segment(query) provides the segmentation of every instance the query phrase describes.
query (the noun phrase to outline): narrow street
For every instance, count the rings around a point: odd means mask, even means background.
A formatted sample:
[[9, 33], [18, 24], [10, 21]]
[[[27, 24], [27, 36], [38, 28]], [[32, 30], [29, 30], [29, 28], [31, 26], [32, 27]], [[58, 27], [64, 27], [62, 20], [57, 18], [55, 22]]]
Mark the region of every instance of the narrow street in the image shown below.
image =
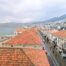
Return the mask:
[[61, 66], [59, 64], [51, 52], [47, 43], [43, 38], [41, 34], [40, 36], [42, 40], [42, 44], [44, 48], [47, 52], [47, 56], [50, 64], [50, 66]]
[[55, 58], [51, 52], [46, 42], [45, 41], [43, 45], [46, 51], [47, 51], [47, 55], [50, 65], [51, 66], [59, 66], [59, 65]]

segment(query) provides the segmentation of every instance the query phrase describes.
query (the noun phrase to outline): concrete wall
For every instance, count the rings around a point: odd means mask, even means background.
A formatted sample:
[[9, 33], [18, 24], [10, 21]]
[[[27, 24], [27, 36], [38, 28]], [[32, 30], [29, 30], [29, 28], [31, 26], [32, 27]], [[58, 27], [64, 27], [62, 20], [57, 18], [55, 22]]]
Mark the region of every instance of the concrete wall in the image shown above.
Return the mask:
[[5, 47], [9, 48], [7, 47], [14, 48], [12, 47], [17, 48], [31, 48], [38, 49], [42, 49], [42, 46], [40, 45], [30, 45], [24, 44], [20, 44], [14, 45], [16, 44], [11, 45], [7, 44], [1, 44], [0, 47]]

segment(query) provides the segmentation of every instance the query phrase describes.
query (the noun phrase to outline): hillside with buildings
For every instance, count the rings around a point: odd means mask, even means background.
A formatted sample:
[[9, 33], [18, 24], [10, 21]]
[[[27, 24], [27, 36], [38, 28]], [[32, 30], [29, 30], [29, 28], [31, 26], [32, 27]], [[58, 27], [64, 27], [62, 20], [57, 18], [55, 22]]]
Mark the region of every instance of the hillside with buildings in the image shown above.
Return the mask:
[[0, 0], [0, 66], [66, 66], [66, 0]]
[[[25, 25], [19, 28], [18, 27], [16, 28], [15, 29], [13, 33], [14, 34], [9, 36], [8, 34], [4, 36], [0, 36], [0, 60], [1, 58], [0, 62], [1, 60], [0, 65], [6, 66], [4, 65], [10, 66], [8, 65], [14, 66], [12, 65], [16, 66], [21, 65], [28, 66], [26, 65], [31, 66], [66, 66], [66, 62], [65, 64], [66, 58], [66, 26], [63, 25], [66, 25], [66, 23], [64, 22], [57, 22], [51, 23], [53, 22], [50, 22], [42, 24]], [[10, 62], [12, 63], [9, 63]]]

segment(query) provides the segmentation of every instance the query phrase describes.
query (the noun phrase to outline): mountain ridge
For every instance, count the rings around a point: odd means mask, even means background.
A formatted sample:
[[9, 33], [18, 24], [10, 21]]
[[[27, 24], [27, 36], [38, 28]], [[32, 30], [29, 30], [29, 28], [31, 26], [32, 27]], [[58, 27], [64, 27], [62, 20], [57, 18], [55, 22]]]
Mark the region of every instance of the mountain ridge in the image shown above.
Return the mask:
[[58, 17], [54, 17], [50, 19], [43, 21], [34, 22], [28, 23], [22, 23], [18, 22], [20, 23], [16, 22], [12, 22], [4, 23], [0, 23], [0, 28], [3, 27], [12, 27], [19, 28], [25, 25], [38, 24], [42, 24], [52, 22], [57, 22], [63, 20], [64, 20], [65, 23], [66, 21], [66, 14], [63, 15]]

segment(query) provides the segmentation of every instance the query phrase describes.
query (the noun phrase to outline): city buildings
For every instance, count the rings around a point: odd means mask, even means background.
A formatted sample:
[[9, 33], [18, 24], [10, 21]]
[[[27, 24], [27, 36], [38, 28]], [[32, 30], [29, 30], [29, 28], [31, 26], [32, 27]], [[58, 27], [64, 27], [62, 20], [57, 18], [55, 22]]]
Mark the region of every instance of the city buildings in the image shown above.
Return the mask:
[[7, 41], [3, 43], [2, 42], [2, 46], [0, 46], [0, 65], [3, 66], [50, 66], [48, 59], [46, 55], [45, 50], [42, 49], [42, 42], [40, 37], [38, 33], [38, 30], [36, 28], [32, 28], [28, 29], [27, 27], [27, 30], [23, 31], [19, 30], [21, 31], [17, 31], [17, 35], [15, 35], [15, 36], [11, 38]]

